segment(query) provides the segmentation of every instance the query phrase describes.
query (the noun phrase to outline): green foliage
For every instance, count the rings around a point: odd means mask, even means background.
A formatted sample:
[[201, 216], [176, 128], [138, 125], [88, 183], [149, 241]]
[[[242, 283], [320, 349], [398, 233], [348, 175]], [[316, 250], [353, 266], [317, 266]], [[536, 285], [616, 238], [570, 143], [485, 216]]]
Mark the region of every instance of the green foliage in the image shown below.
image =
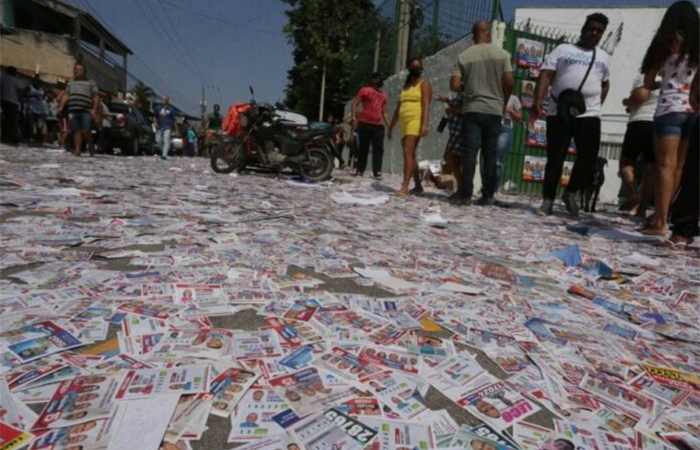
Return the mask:
[[130, 92], [134, 97], [136, 106], [137, 105], [141, 110], [150, 111], [151, 101], [155, 95], [154, 91], [150, 87], [139, 81], [132, 88]]
[[349, 87], [349, 72], [354, 60], [350, 50], [353, 39], [362, 38], [365, 31], [359, 27], [369, 15], [376, 14], [372, 0], [282, 0], [291, 7], [287, 12], [289, 22], [283, 29], [293, 47], [294, 66], [288, 73], [288, 85], [286, 89], [286, 104], [314, 120], [318, 118], [322, 72], [326, 66], [325, 115], [342, 116], [343, 106], [350, 96]]

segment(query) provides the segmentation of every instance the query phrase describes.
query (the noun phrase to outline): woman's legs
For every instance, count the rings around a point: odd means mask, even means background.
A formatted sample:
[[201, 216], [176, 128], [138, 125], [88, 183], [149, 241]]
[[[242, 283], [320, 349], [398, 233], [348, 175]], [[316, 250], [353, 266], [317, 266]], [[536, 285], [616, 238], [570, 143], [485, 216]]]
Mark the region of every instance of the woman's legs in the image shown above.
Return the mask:
[[661, 138], [657, 138], [655, 142], [656, 163], [657, 167], [656, 171], [655, 188], [655, 214], [649, 225], [644, 231], [661, 234], [666, 230], [670, 205], [673, 195], [675, 184], [675, 175], [679, 159], [679, 154], [680, 136], [666, 136]]
[[422, 190], [422, 186], [420, 184], [417, 162], [415, 156], [415, 150], [420, 137], [411, 135], [403, 137], [402, 142], [404, 159], [404, 176], [402, 186], [396, 193], [398, 195], [408, 195], [409, 192], [408, 188], [412, 177], [414, 179], [416, 184], [416, 188]]
[[460, 192], [461, 170], [461, 158], [459, 154], [449, 152], [445, 154], [445, 160], [451, 174], [455, 177], [455, 191], [457, 194]]

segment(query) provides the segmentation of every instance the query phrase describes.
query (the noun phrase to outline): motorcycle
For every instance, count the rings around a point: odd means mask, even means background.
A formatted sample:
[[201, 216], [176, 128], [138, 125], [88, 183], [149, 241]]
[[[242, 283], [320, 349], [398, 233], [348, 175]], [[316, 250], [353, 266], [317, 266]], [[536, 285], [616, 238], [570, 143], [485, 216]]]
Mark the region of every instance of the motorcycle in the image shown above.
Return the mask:
[[321, 181], [329, 178], [334, 168], [334, 154], [333, 133], [337, 131], [332, 128], [317, 130], [309, 130], [297, 120], [289, 120], [289, 114], [278, 114], [278, 108], [266, 103], [255, 103], [254, 91], [250, 88], [253, 99], [241, 116], [241, 132], [235, 137], [227, 137], [212, 150], [211, 159], [211, 168], [218, 173], [228, 173], [242, 170], [248, 166], [268, 168], [273, 170], [292, 169], [308, 180]]

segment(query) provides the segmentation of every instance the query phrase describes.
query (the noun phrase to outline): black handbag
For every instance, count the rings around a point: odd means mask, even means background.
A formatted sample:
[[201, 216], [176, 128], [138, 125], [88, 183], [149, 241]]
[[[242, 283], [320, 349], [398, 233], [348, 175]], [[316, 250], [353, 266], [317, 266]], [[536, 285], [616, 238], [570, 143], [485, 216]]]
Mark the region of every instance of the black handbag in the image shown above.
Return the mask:
[[584, 77], [578, 89], [566, 89], [559, 93], [558, 98], [554, 98], [557, 105], [557, 116], [567, 120], [575, 118], [585, 113], [586, 109], [585, 99], [581, 91], [591, 71], [596, 59], [596, 50], [594, 46], [592, 58]]

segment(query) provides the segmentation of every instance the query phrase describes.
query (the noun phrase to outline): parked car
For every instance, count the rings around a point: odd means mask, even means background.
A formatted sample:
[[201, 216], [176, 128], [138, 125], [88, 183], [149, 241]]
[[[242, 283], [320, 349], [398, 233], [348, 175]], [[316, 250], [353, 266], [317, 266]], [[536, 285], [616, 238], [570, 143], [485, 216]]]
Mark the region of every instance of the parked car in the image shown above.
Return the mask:
[[122, 101], [112, 101], [108, 106], [110, 113], [111, 122], [112, 126], [107, 140], [106, 151], [111, 153], [114, 148], [120, 148], [123, 154], [130, 155], [137, 155], [142, 152], [151, 155], [155, 154], [156, 146], [155, 135], [151, 123], [147, 122], [140, 110], [134, 106]]

